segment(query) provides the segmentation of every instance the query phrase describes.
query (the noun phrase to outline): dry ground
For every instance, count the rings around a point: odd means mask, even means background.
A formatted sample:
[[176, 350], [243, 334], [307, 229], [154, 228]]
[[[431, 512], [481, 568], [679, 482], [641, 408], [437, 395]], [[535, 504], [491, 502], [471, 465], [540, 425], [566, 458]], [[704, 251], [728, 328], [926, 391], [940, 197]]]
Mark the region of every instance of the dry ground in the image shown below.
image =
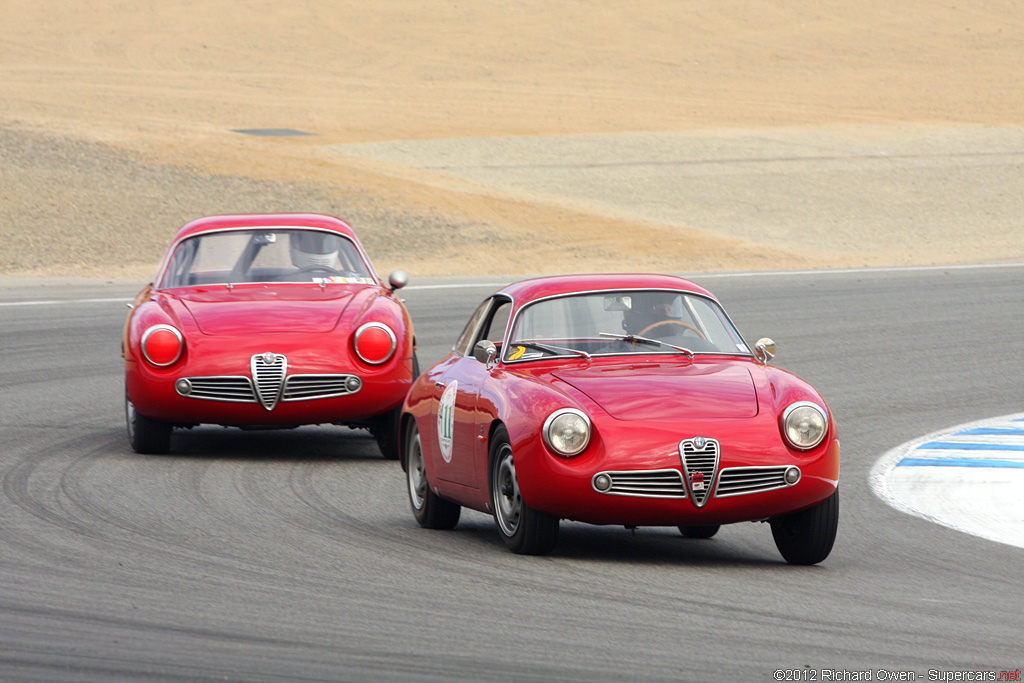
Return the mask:
[[[799, 267], [858, 263], [848, 247], [809, 253], [797, 239], [771, 249], [697, 225], [670, 225], [677, 239], [663, 240], [667, 226], [464, 188], [341, 157], [327, 148], [357, 142], [510, 136], [545, 136], [856, 125], [880, 128], [908, 124], [1021, 126], [1024, 115], [1024, 4], [1018, 0], [939, 2], [932, 0], [741, 1], [599, 0], [465, 2], [461, 0], [164, 1], [148, 0], [6, 0], [0, 40], [0, 274], [148, 276], [177, 226], [207, 213], [295, 210], [333, 213], [353, 222], [382, 272], [400, 265], [415, 275], [576, 271], [613, 269], [698, 270]], [[1024, 259], [1024, 239], [975, 235], [991, 261]], [[235, 132], [246, 129], [291, 129], [312, 135], [262, 138]], [[893, 253], [892, 264], [916, 263], [915, 253]]]

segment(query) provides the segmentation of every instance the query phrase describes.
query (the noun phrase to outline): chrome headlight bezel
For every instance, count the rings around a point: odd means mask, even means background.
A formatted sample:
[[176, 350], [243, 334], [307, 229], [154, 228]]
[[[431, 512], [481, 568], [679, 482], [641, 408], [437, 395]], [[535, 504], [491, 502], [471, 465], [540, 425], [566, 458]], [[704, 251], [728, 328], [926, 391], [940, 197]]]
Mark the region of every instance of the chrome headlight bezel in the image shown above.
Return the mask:
[[[803, 451], [811, 450], [820, 445], [827, 435], [829, 426], [827, 412], [819, 405], [810, 401], [797, 401], [786, 408], [782, 417], [782, 434], [786, 441], [792, 448]], [[813, 429], [815, 433], [807, 434], [808, 425]]]
[[[185, 347], [185, 343], [184, 338], [180, 330], [170, 324], [160, 323], [149, 327], [141, 334], [139, 345], [141, 353], [146, 362], [152, 366], [158, 368], [166, 368], [171, 366], [178, 362], [184, 353]], [[152, 335], [158, 332], [169, 332], [176, 338], [178, 347], [176, 353], [171, 360], [163, 362], [159, 362], [150, 356], [147, 346], [149, 340]]]
[[[356, 356], [364, 363], [374, 366], [378, 366], [388, 362], [394, 356], [398, 343], [398, 339], [396, 334], [389, 326], [384, 323], [375, 321], [371, 321], [360, 326], [353, 335], [353, 346]], [[360, 350], [359, 345], [360, 339], [364, 333], [371, 329], [375, 329], [382, 330], [388, 336], [390, 343], [390, 347], [386, 354], [383, 358], [375, 360], [367, 358]]]
[[[544, 440], [550, 450], [557, 455], [568, 458], [576, 456], [583, 452], [589, 444], [592, 434], [592, 424], [590, 419], [583, 411], [573, 408], [561, 408], [553, 412], [546, 418], [542, 430]], [[558, 435], [559, 424], [567, 421], [581, 427], [584, 434], [581, 441], [574, 447], [566, 447], [564, 442]]]

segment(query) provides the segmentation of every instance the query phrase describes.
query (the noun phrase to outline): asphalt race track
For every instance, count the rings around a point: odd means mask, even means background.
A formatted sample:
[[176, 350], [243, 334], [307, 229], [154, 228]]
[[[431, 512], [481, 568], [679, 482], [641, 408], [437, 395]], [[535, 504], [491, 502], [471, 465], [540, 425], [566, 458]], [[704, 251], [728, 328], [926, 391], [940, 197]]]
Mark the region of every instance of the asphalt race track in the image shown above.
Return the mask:
[[[960, 680], [955, 672], [1001, 672], [1024, 668], [1024, 586], [1019, 579], [1024, 550], [963, 533], [892, 509], [872, 493], [867, 479], [876, 459], [901, 443], [959, 424], [1024, 412], [1024, 266], [694, 276], [718, 295], [748, 341], [769, 335], [779, 344], [777, 363], [807, 378], [826, 396], [837, 418], [842, 443], [841, 522], [836, 548], [820, 566], [801, 568], [783, 563], [764, 524], [737, 524], [704, 541], [683, 539], [674, 529], [627, 530], [565, 523], [556, 553], [546, 558], [517, 557], [504, 550], [489, 517], [472, 512], [450, 533], [420, 530], [409, 511], [400, 467], [381, 459], [369, 435], [332, 427], [256, 433], [208, 427], [174, 435], [172, 456], [140, 456], [130, 451], [124, 431], [119, 343], [126, 302], [141, 283], [0, 281], [0, 677], [14, 681], [657, 680], [837, 680], [845, 672], [871, 671], [873, 681], [888, 673], [914, 672], [919, 680]], [[412, 282], [404, 294], [416, 323], [423, 367], [441, 357], [476, 304], [502, 280], [477, 285], [459, 280]]]

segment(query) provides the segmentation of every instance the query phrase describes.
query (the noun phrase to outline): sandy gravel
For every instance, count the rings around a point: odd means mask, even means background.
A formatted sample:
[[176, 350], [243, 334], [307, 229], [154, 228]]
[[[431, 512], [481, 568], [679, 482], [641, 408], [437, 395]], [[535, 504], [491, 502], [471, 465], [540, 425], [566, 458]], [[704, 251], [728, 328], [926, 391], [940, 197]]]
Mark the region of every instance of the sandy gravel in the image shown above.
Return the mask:
[[[585, 135], [607, 151], [622, 136], [792, 130], [817, 136], [835, 126], [856, 126], [880, 134], [909, 125], [955, 130], [994, 127], [1013, 132], [1024, 124], [1024, 7], [1019, 0], [966, 3], [795, 0], [786, 3], [569, 0], [472, 3], [448, 0], [360, 2], [355, 0], [158, 2], [154, 0], [6, 1], [0, 37], [0, 274], [148, 277], [177, 226], [199, 215], [227, 212], [320, 211], [344, 217], [356, 227], [381, 271], [404, 266], [413, 275], [622, 270], [688, 271], [1024, 260], [1024, 232], [1006, 224], [1017, 205], [1005, 202], [993, 218], [981, 202], [962, 201], [967, 226], [914, 237], [929, 249], [903, 247], [860, 253], [861, 245], [879, 245], [898, 228], [883, 218], [846, 221], [842, 241], [823, 236], [810, 246], [795, 229], [761, 240], [765, 225], [754, 219], [724, 222], [710, 193], [704, 203], [677, 204], [660, 219], [628, 208], [629, 189], [565, 201], [474, 174], [440, 174], [432, 157], [401, 161], [337, 153], [352, 144], [408, 142], [413, 153], [428, 141], [489, 141]], [[1008, 149], [994, 181], [971, 181], [1017, 194], [1021, 149]], [[310, 135], [254, 137], [236, 130], [289, 129]], [[669, 192], [653, 201], [674, 202]]]

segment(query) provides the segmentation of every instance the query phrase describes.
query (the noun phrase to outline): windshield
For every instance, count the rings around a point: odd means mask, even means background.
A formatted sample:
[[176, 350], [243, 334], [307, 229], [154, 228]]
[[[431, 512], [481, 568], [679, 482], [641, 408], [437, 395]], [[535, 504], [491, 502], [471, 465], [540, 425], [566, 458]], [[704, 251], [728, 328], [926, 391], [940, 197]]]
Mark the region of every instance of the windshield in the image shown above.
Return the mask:
[[350, 283], [375, 284], [370, 270], [353, 242], [344, 236], [333, 232], [309, 229], [285, 229], [266, 228], [257, 230], [238, 230], [201, 234], [182, 241], [176, 248], [159, 288], [166, 288], [229, 283], [281, 282]]
[[518, 313], [509, 340], [502, 352], [504, 360], [513, 362], [560, 356], [653, 354], [716, 354], [749, 355], [749, 349], [718, 304], [702, 296], [671, 290], [624, 290], [571, 295], [541, 300], [526, 306]]

